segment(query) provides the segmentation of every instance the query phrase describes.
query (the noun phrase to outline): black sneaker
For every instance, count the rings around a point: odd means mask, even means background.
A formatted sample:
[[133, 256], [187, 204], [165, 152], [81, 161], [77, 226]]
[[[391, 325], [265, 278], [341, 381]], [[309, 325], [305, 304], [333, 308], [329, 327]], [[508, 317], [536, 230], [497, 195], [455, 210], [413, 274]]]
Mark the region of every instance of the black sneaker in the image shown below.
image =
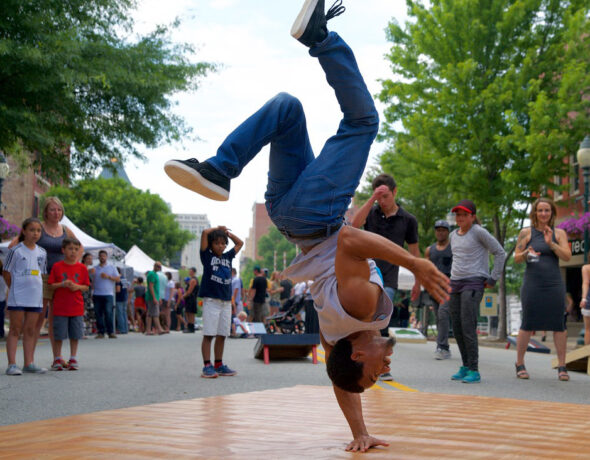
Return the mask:
[[342, 4], [342, 0], [335, 1], [328, 11], [324, 14], [325, 5], [323, 0], [306, 0], [291, 29], [291, 35], [306, 46], [310, 47], [325, 40], [328, 34], [327, 25], [327, 21], [343, 13], [345, 8]]
[[221, 201], [227, 201], [229, 197], [230, 185], [230, 179], [222, 175], [214, 168], [206, 162], [200, 163], [195, 159], [190, 159], [186, 160], [171, 160], [165, 163], [164, 169], [168, 176], [178, 184], [188, 189], [214, 200]]

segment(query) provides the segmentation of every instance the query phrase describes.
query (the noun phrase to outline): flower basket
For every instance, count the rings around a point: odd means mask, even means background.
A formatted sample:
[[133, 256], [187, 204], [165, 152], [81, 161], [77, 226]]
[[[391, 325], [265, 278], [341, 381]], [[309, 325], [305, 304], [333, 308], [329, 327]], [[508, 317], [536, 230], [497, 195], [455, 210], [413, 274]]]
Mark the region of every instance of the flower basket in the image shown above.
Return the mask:
[[16, 236], [20, 233], [21, 228], [13, 224], [12, 224], [5, 219], [0, 217], [0, 240], [2, 241], [14, 238]]

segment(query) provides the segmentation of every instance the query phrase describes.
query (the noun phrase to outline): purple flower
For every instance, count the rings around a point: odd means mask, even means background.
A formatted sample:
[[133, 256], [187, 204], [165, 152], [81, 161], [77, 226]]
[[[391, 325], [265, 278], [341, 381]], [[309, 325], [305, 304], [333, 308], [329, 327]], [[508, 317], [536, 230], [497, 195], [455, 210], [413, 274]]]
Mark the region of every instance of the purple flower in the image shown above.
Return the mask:
[[590, 211], [580, 216], [567, 219], [559, 223], [556, 227], [563, 229], [569, 235], [579, 235], [583, 233], [586, 229], [590, 229]]
[[16, 236], [20, 233], [21, 228], [13, 224], [12, 224], [5, 219], [0, 217], [0, 239], [3, 240], [10, 239]]

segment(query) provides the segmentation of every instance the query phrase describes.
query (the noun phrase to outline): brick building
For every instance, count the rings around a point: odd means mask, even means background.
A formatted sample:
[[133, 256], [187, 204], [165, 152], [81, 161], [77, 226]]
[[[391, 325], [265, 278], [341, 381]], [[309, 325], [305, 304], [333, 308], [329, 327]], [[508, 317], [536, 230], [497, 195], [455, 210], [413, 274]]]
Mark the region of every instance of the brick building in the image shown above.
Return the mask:
[[253, 220], [252, 225], [249, 231], [249, 234], [245, 241], [245, 245], [242, 253], [241, 260], [249, 259], [254, 260], [258, 257], [257, 250], [257, 243], [262, 236], [268, 233], [269, 229], [273, 224], [268, 214], [264, 203], [254, 203], [252, 210]]
[[47, 192], [52, 184], [32, 169], [23, 171], [19, 171], [18, 166], [11, 157], [7, 157], [7, 161], [9, 165], [10, 169], [9, 175], [4, 181], [2, 189], [2, 207], [0, 214], [10, 222], [20, 227], [21, 223], [28, 217], [40, 217], [41, 196]]

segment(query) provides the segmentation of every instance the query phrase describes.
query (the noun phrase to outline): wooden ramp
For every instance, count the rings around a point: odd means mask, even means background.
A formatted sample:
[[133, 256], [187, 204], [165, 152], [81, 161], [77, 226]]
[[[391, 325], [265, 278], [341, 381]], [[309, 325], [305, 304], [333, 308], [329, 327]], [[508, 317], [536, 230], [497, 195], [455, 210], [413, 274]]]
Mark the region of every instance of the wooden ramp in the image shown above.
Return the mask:
[[[587, 345], [576, 349], [566, 354], [566, 367], [568, 370], [585, 372], [590, 375], [590, 345]], [[558, 362], [557, 358], [553, 358], [551, 363], [553, 368], [558, 368]]]
[[517, 400], [471, 396], [372, 390], [363, 395], [367, 425], [371, 434], [391, 442], [389, 447], [373, 449], [367, 454], [353, 454], [343, 451], [351, 435], [329, 387], [297, 386], [288, 388], [149, 405], [0, 427], [0, 458], [84, 459], [88, 458], [131, 459], [189, 458], [210, 459], [286, 459], [290, 458], [335, 459], [367, 458], [372, 459], [552, 459], [588, 458], [590, 450], [590, 411], [587, 405]]

